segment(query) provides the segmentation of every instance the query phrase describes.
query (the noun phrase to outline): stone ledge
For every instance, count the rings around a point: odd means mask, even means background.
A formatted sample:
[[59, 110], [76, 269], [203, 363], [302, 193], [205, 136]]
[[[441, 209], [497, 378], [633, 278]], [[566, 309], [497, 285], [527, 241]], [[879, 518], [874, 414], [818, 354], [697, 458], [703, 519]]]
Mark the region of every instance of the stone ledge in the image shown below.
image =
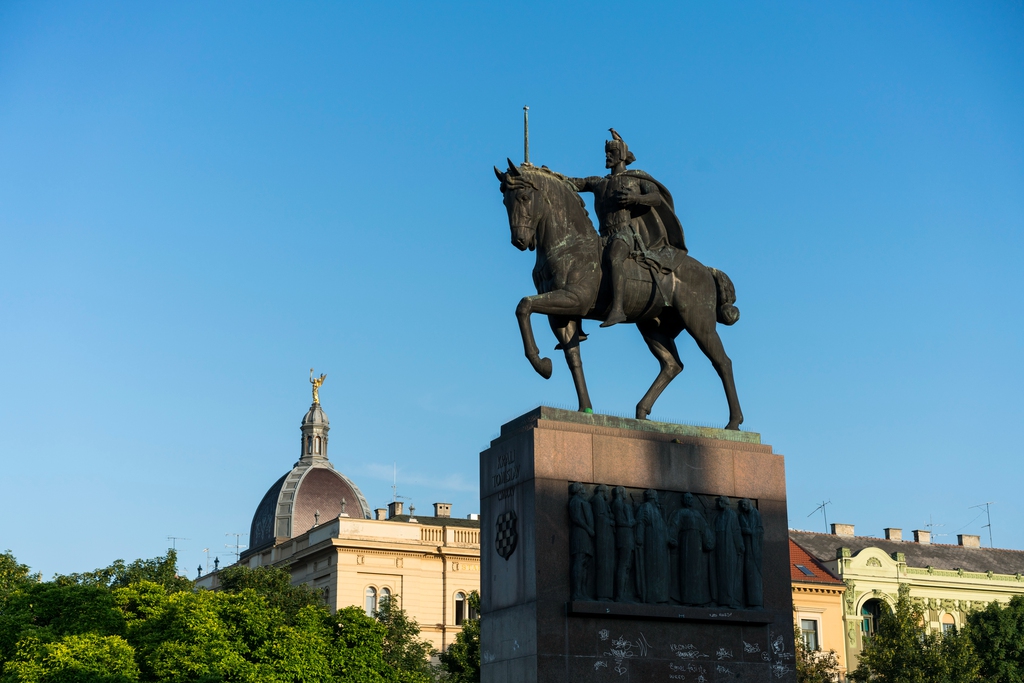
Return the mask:
[[652, 432], [675, 436], [696, 437], [750, 444], [762, 444], [759, 433], [644, 420], [639, 420], [595, 413], [586, 413], [544, 406], [540, 406], [501, 426], [500, 437], [505, 437], [533, 426], [539, 420], [548, 420], [556, 422], [572, 423], [594, 427], [601, 427], [640, 432]]
[[644, 604], [584, 601], [573, 601], [566, 603], [567, 613], [572, 616], [587, 617], [608, 617], [650, 619], [681, 621], [742, 623], [763, 625], [775, 622], [774, 616], [768, 612], [753, 610], [739, 610]]

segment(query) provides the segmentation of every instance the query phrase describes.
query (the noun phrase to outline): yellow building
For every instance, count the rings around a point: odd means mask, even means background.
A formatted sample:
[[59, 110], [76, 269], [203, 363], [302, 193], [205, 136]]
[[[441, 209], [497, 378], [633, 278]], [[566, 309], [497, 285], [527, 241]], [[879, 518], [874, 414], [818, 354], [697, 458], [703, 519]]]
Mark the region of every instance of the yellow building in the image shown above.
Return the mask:
[[[240, 555], [239, 564], [250, 567], [275, 566], [290, 570], [293, 584], [305, 583], [323, 592], [332, 610], [355, 604], [372, 613], [383, 596], [392, 596], [420, 626], [422, 635], [441, 651], [451, 644], [469, 612], [468, 595], [479, 590], [479, 523], [477, 514], [464, 519], [451, 518], [451, 504], [435, 502], [432, 516], [404, 514], [402, 502], [393, 502], [386, 508], [371, 510], [359, 488], [328, 461], [329, 422], [314, 390], [314, 402], [301, 422], [300, 460], [266, 492], [254, 515], [250, 533], [250, 547]], [[216, 572], [197, 579], [196, 585], [216, 590], [218, 585]]]
[[847, 668], [852, 671], [857, 665], [858, 657], [865, 643], [874, 633], [883, 610], [890, 610], [896, 599], [900, 584], [909, 584], [911, 597], [924, 609], [926, 628], [933, 633], [961, 627], [965, 622], [967, 614], [994, 601], [1005, 603], [1014, 595], [1024, 595], [1024, 551], [980, 547], [979, 536], [959, 535], [957, 545], [931, 543], [930, 532], [915, 529], [912, 541], [902, 539], [901, 529], [889, 528], [884, 530], [884, 538], [854, 536], [854, 525], [832, 524], [832, 534], [790, 530], [790, 539], [844, 583], [843, 606], [840, 622], [843, 633]]
[[805, 646], [810, 651], [835, 651], [840, 665], [845, 668], [846, 657], [843, 634], [843, 595], [845, 591], [845, 584], [828, 570], [824, 565], [790, 539], [790, 565], [795, 625], [799, 630]]

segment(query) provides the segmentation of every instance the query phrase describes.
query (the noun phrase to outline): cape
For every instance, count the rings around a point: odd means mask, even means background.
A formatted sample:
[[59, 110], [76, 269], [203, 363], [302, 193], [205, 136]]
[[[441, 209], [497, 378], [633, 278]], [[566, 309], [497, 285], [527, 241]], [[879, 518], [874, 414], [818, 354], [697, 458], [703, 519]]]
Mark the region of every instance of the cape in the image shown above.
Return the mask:
[[[651, 182], [658, 188], [663, 200], [661, 206], [651, 207], [651, 211], [655, 214], [664, 227], [669, 244], [686, 253], [687, 251], [683, 229], [674, 209], [674, 202], [671, 194], [666, 187], [646, 172], [638, 170], [626, 170], [624, 174], [642, 179]], [[642, 216], [643, 220], [647, 221], [647, 216]]]

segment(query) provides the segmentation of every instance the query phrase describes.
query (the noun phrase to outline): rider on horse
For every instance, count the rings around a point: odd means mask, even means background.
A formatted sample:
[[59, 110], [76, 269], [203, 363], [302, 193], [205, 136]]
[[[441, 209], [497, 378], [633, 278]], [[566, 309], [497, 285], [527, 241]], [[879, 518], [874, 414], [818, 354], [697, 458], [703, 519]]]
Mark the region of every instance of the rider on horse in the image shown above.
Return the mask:
[[592, 192], [595, 196], [595, 210], [599, 219], [599, 231], [606, 244], [605, 253], [611, 270], [612, 301], [601, 327], [607, 327], [628, 320], [623, 308], [624, 278], [624, 262], [630, 256], [652, 271], [671, 272], [687, 252], [681, 225], [675, 214], [672, 196], [665, 187], [644, 171], [625, 170], [636, 159], [615, 129], [610, 129], [613, 139], [605, 142], [606, 166], [612, 172], [605, 177], [569, 178], [580, 192]]

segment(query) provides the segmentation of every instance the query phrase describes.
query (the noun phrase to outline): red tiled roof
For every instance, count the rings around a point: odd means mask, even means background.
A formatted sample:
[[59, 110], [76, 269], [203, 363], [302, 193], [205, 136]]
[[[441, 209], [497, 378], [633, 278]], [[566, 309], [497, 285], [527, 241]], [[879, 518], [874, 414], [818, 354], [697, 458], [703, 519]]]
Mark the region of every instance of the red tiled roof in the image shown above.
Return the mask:
[[[796, 582], [805, 582], [843, 585], [843, 582], [826, 569], [819, 561], [790, 539], [789, 543], [791, 566], [791, 581]], [[812, 573], [809, 575], [798, 567], [798, 565]]]

